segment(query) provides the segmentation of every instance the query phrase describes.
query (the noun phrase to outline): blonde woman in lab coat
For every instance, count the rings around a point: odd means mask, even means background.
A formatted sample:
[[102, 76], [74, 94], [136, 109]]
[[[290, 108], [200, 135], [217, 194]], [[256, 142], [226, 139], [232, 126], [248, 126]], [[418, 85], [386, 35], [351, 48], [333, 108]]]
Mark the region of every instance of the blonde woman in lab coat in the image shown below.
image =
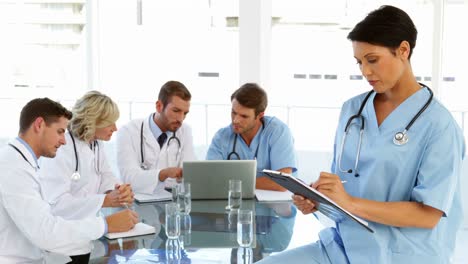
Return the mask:
[[38, 179], [40, 168], [37, 161], [41, 156], [52, 158], [56, 156], [57, 150], [66, 143], [64, 135], [67, 125], [72, 114], [60, 104], [47, 98], [38, 98], [29, 102], [23, 107], [20, 117], [20, 127], [18, 136], [0, 149], [0, 204], [0, 263], [4, 264], [15, 263], [44, 263], [45, 251], [69, 254], [69, 252], [62, 250], [74, 244], [85, 244], [100, 237], [107, 232], [119, 232], [126, 231], [132, 228], [138, 220], [138, 214], [129, 210], [124, 210], [105, 218], [93, 216], [76, 220], [66, 220], [53, 214], [50, 206], [43, 198], [41, 185]]
[[[51, 205], [54, 213], [67, 219], [80, 219], [92, 216], [96, 216], [102, 207], [119, 207], [133, 202], [133, 193], [130, 185], [120, 183], [119, 179], [114, 176], [107, 161], [102, 141], [109, 141], [112, 135], [117, 129], [115, 123], [119, 116], [118, 106], [107, 96], [97, 91], [90, 91], [78, 100], [72, 110], [73, 116], [68, 127], [68, 132], [65, 136], [67, 144], [58, 150], [56, 158], [52, 159], [45, 158], [41, 162], [42, 169], [41, 176], [41, 181], [43, 188], [43, 196]], [[79, 246], [76, 250], [76, 258], [84, 257], [89, 259], [90, 246], [84, 247]]]

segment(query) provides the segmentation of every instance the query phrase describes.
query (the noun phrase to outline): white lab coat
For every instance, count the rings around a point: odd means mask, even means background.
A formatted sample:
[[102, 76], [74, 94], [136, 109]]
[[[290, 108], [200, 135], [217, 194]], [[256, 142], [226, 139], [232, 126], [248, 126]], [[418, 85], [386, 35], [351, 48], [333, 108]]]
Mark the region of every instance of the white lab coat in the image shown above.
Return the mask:
[[[118, 130], [117, 135], [117, 157], [118, 165], [122, 180], [126, 183], [130, 183], [134, 192], [143, 193], [151, 193], [164, 188], [164, 184], [159, 181], [159, 174], [160, 170], [168, 167], [167, 156], [167, 140], [161, 149], [150, 129], [149, 122], [153, 122], [153, 113], [148, 118], [133, 120]], [[193, 145], [193, 141], [191, 128], [184, 123], [177, 131], [176, 135], [179, 139], [181, 143], [182, 161], [196, 160]], [[145, 170], [141, 168], [141, 138], [140, 140], [141, 125], [144, 120], [143, 130], [144, 162], [148, 169]], [[172, 136], [172, 132], [168, 132], [168, 138]]]
[[70, 134], [66, 133], [66, 140], [67, 144], [59, 148], [55, 158], [40, 158], [40, 164], [41, 168], [40, 177], [44, 197], [52, 206], [53, 213], [68, 219], [80, 219], [85, 217], [94, 216], [99, 212], [104, 201], [106, 191], [113, 190], [116, 184], [120, 183], [119, 179], [113, 175], [112, 171], [107, 161], [102, 142], [99, 142], [99, 146], [93, 152], [88, 143], [74, 137], [79, 161], [78, 171], [80, 174], [80, 179], [76, 181], [71, 180], [71, 176], [75, 171], [76, 165], [76, 161], [74, 149]]
[[50, 205], [44, 200], [41, 193], [42, 187], [38, 177], [38, 170], [33, 157], [24, 145], [17, 140], [9, 142], [18, 148], [32, 165], [27, 162], [15, 149], [8, 145], [0, 149], [0, 263], [43, 263], [44, 250], [66, 254], [72, 254], [62, 250], [72, 244], [83, 244], [102, 236], [105, 229], [105, 223], [102, 217], [90, 217], [79, 220], [67, 220], [53, 215]]

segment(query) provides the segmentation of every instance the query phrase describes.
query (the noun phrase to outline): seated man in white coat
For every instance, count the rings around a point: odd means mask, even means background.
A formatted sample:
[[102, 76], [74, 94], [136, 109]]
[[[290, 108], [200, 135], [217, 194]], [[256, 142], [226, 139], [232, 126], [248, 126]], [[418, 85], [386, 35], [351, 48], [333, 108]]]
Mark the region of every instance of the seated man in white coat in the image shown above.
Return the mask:
[[105, 218], [96, 216], [75, 220], [67, 220], [53, 215], [50, 205], [43, 200], [39, 178], [39, 167], [37, 161], [41, 156], [48, 157], [55, 157], [58, 148], [66, 143], [64, 135], [70, 118], [72, 114], [60, 104], [47, 98], [31, 100], [22, 110], [20, 117], [20, 129], [18, 137], [0, 150], [0, 214], [0, 263], [43, 263], [45, 251], [55, 252], [68, 255], [63, 249], [76, 244], [83, 244], [100, 237], [107, 232], [118, 232], [127, 231], [134, 227], [138, 220], [138, 216], [135, 212], [128, 210], [121, 211]]
[[133, 120], [118, 130], [117, 136], [117, 157], [119, 170], [124, 183], [129, 183], [135, 193], [154, 193], [165, 188], [170, 188], [175, 184], [175, 180], [181, 181], [182, 175], [182, 161], [195, 160], [191, 127], [182, 123], [189, 111], [191, 95], [186, 86], [177, 81], [168, 81], [161, 87], [156, 105], [156, 112], [143, 119]]

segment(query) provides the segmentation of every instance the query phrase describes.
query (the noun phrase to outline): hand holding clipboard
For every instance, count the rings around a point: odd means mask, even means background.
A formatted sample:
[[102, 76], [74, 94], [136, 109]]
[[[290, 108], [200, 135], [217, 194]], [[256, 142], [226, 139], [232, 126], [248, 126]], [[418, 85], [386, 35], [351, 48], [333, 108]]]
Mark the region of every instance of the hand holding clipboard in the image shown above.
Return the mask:
[[289, 174], [284, 173], [277, 171], [267, 170], [263, 170], [263, 174], [264, 173], [277, 183], [292, 192], [292, 193], [300, 195], [304, 197], [313, 201], [319, 205], [317, 209], [321, 212], [325, 210], [325, 216], [331, 210], [335, 211], [351, 219], [356, 222], [370, 232], [375, 232], [369, 227], [368, 222], [352, 214], [337, 204], [326, 196], [315, 189], [307, 185], [298, 179]]

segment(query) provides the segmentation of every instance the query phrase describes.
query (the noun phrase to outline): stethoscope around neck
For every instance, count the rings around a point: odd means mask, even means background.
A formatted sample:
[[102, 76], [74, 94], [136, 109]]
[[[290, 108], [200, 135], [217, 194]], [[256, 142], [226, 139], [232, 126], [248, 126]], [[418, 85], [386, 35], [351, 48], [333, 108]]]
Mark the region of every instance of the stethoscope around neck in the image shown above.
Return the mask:
[[[236, 151], [236, 147], [238, 136], [238, 135], [236, 132], [233, 142], [233, 146], [232, 151], [228, 154], [227, 159], [228, 160], [232, 160], [234, 155], [234, 159], [241, 160], [240, 156]], [[257, 159], [258, 152], [260, 143], [260, 141], [259, 141], [254, 155], [254, 159]], [[262, 119], [262, 129], [264, 129], [264, 123]]]
[[38, 167], [33, 166], [33, 165], [26, 157], [19, 148], [18, 148], [12, 144], [10, 143], [7, 144], [10, 146], [19, 153], [26, 162], [36, 171], [39, 169], [39, 165], [36, 166]]
[[[360, 156], [362, 141], [362, 136], [364, 131], [365, 125], [365, 121], [362, 112], [369, 98], [374, 91], [375, 90], [370, 90], [367, 94], [364, 100], [361, 104], [359, 110], [357, 114], [351, 116], [348, 120], [346, 124], [342, 140], [340, 151], [338, 157], [338, 168], [340, 172], [349, 173], [354, 173], [354, 177], [359, 177], [358, 166]], [[353, 123], [354, 119], [358, 120], [358, 124], [360, 123], [359, 139], [356, 154], [355, 164], [353, 169], [344, 170], [341, 165], [342, 157], [344, 148], [349, 130], [352, 125], [357, 123]], [[423, 87], [427, 88], [430, 94], [429, 98], [423, 106], [407, 125], [404, 130], [396, 133], [392, 139], [394, 144], [399, 146], [404, 145], [408, 142], [409, 139], [407, 131], [411, 128], [413, 124], [419, 117], [427, 108], [431, 102], [433, 98], [433, 93], [431, 89], [427, 86], [421, 83], [418, 83]]]
[[[71, 132], [69, 134], [72, 140], [74, 150], [75, 158], [75, 169], [71, 176], [70, 177], [72, 181], [79, 181], [81, 177], [81, 176], [78, 169], [79, 169], [79, 158], [75, 140], [74, 137]], [[97, 154], [98, 156], [97, 164], [95, 166], [96, 173], [97, 171], [99, 174], [99, 150]], [[99, 148], [99, 145], [97, 141], [94, 141], [94, 148]]]
[[[166, 152], [169, 148], [173, 148], [171, 146], [175, 144], [177, 145], [176, 160], [178, 160], [181, 154], [181, 144], [180, 140], [176, 135], [176, 131], [174, 131], [171, 137], [167, 140], [166, 147]], [[140, 166], [143, 170], [147, 170], [150, 168], [143, 162], [145, 162], [144, 153], [144, 148], [143, 129], [145, 121], [146, 120], [144, 120], [141, 125], [140, 130], [140, 155], [141, 159]], [[152, 116], [154, 117], [154, 113]]]

